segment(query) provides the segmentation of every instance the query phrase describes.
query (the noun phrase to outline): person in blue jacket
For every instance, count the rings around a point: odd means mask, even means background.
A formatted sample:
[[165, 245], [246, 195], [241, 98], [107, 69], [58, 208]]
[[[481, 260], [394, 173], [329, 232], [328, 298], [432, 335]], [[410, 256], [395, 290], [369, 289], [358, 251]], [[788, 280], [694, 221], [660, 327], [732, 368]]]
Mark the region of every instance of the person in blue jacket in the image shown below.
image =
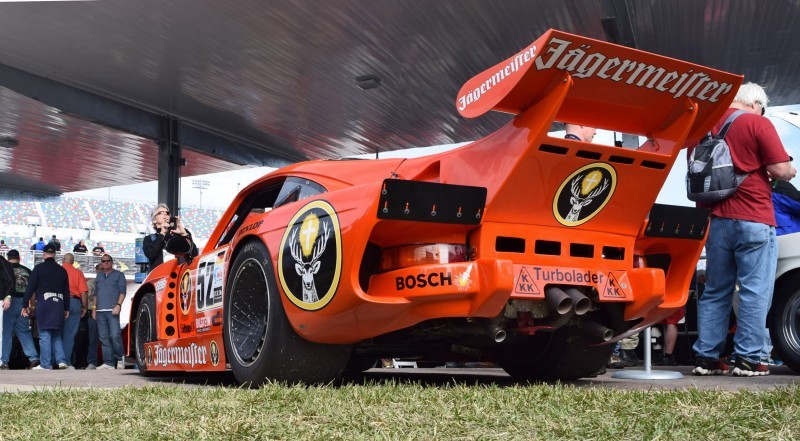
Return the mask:
[[53, 369], [51, 355], [55, 357], [58, 369], [67, 369], [71, 367], [67, 361], [64, 352], [62, 336], [62, 331], [64, 320], [69, 314], [69, 287], [67, 271], [55, 261], [56, 248], [49, 244], [43, 248], [44, 261], [33, 268], [23, 300], [22, 315], [27, 318], [30, 314], [29, 305], [32, 297], [36, 295], [36, 315], [39, 332], [40, 346], [40, 365], [33, 369]]
[[774, 180], [772, 183], [772, 200], [777, 224], [776, 231], [777, 236], [793, 233], [800, 231], [800, 192], [790, 182], [786, 181]]

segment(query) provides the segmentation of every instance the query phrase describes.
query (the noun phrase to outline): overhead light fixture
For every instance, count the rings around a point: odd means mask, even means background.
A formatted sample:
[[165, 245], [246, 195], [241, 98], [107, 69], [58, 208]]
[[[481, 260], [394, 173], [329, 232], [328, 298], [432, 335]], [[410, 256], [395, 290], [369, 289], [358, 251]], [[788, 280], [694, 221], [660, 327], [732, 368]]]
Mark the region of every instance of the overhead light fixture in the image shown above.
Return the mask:
[[8, 148], [12, 148], [16, 147], [19, 143], [18, 139], [11, 136], [0, 136], [0, 147]]
[[381, 83], [381, 79], [376, 75], [371, 74], [367, 75], [360, 76], [355, 78], [357, 84], [362, 90], [366, 90], [375, 88], [380, 87]]

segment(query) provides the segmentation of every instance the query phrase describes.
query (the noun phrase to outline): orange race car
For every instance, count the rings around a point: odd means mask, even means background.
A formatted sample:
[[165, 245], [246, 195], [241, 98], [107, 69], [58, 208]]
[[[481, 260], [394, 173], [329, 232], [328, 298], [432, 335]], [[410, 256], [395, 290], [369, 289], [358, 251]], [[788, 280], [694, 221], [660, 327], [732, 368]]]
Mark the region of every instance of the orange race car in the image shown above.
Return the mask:
[[[572, 379], [592, 374], [605, 364], [616, 340], [665, 318], [686, 302], [688, 284], [705, 240], [708, 211], [653, 204], [680, 150], [701, 138], [730, 104], [742, 80], [740, 76], [551, 29], [523, 51], [469, 80], [454, 102], [463, 117], [477, 117], [493, 109], [517, 115], [511, 122], [490, 136], [450, 151], [416, 159], [328, 160], [300, 163], [270, 173], [241, 191], [220, 220], [201, 254], [186, 264], [173, 259], [152, 270], [132, 300], [129, 355], [135, 354], [140, 372], [231, 370], [239, 382], [255, 386], [268, 381], [329, 382], [349, 370], [366, 370], [379, 358], [438, 357], [495, 361], [514, 377], [525, 379]], [[553, 121], [577, 123], [647, 137], [638, 149], [606, 146], [547, 136]]]

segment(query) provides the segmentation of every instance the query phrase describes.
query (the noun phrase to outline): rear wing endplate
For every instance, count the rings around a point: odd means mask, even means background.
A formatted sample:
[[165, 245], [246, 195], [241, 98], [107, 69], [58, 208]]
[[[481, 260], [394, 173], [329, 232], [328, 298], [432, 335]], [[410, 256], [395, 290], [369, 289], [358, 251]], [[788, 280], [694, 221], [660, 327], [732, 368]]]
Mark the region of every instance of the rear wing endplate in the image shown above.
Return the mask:
[[513, 56], [469, 80], [460, 90], [456, 99], [456, 106], [462, 116], [472, 118], [480, 116], [491, 110], [519, 114], [542, 98], [554, 85], [568, 74], [573, 83], [556, 115], [558, 121], [579, 123], [596, 127], [647, 136], [668, 126], [676, 117], [676, 111], [682, 106], [697, 106], [697, 115], [687, 138], [687, 145], [694, 145], [721, 117], [732, 101], [743, 80], [741, 76], [670, 58], [555, 30], [549, 30], [532, 44]]

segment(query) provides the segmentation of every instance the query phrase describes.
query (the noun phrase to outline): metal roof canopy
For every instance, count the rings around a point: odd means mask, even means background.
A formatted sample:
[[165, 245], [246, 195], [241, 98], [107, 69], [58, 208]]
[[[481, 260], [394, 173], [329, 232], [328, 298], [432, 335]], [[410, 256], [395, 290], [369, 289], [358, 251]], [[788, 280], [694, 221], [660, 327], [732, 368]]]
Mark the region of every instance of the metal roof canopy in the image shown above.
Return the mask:
[[280, 165], [306, 158], [324, 158], [472, 140], [496, 130], [509, 117], [495, 114], [468, 121], [457, 116], [454, 96], [466, 80], [526, 46], [550, 27], [634, 47], [736, 73], [765, 87], [776, 105], [800, 102], [800, 89], [795, 88], [800, 53], [800, 4], [790, 0], [744, 1], [642, 2], [631, 0], [505, 0], [499, 3], [480, 0], [336, 0], [332, 1], [224, 0], [105, 0], [90, 2], [1, 3], [0, 12], [0, 182], [43, 192], [60, 192], [147, 181], [157, 177], [159, 161], [179, 153], [186, 161], [181, 176], [233, 169], [238, 165]]

